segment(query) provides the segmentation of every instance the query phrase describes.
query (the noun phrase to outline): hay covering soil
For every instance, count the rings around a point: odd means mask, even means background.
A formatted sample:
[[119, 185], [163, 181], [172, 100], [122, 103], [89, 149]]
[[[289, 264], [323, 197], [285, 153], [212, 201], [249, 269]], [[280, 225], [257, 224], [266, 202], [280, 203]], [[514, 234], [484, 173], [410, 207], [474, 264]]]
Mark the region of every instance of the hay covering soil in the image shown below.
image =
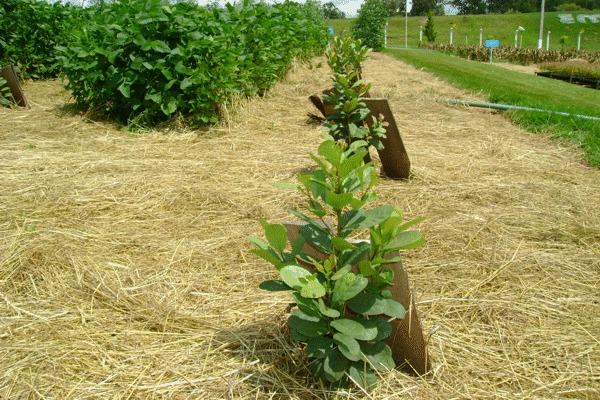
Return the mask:
[[505, 117], [483, 110], [449, 107], [436, 103], [434, 98], [465, 95], [435, 78], [380, 54], [366, 63], [366, 78], [373, 81], [375, 95], [389, 96], [413, 163], [414, 177], [408, 182], [382, 181], [379, 201], [396, 204], [410, 217], [421, 215], [430, 217], [422, 226], [428, 245], [405, 256], [425, 330], [430, 337], [434, 371], [422, 379], [397, 371], [385, 374], [379, 387], [368, 396], [357, 390], [333, 394], [311, 382], [302, 352], [289, 342], [284, 327], [287, 295], [265, 295], [256, 288], [260, 281], [275, 275], [271, 268], [248, 253], [247, 235], [261, 234], [257, 219], [286, 220], [285, 209], [302, 201], [298, 196], [272, 188], [272, 182], [288, 179], [312, 164], [307, 153], [315, 150], [321, 137], [317, 127], [306, 124], [307, 96], [328, 86], [328, 70], [298, 67], [265, 98], [249, 101], [228, 122], [207, 132], [157, 132], [136, 136], [68, 112], [68, 97], [54, 81], [28, 84], [25, 88], [34, 106], [31, 110], [0, 110], [0, 380], [1, 399], [308, 399], [343, 398], [485, 399], [600, 398], [600, 171], [585, 166], [579, 149], [512, 126]]

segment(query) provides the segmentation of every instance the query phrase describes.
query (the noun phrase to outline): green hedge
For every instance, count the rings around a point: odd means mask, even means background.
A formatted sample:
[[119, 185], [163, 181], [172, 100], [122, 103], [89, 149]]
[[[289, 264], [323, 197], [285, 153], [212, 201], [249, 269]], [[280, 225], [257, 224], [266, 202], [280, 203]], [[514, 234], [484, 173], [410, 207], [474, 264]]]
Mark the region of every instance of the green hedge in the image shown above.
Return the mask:
[[72, 30], [78, 29], [81, 22], [86, 19], [82, 16], [85, 12], [82, 8], [58, 3], [51, 4], [47, 2], [35, 0], [0, 0], [0, 64], [13, 63], [22, 77], [38, 79], [56, 77], [60, 70], [55, 46], [67, 43]]
[[222, 105], [237, 96], [248, 96], [265, 91], [284, 75], [295, 57], [306, 58], [322, 52], [327, 44], [326, 29], [316, 3], [300, 4], [289, 2], [271, 6], [261, 3], [252, 5], [248, 2], [224, 8], [206, 8], [183, 2], [172, 4], [162, 0], [124, 0], [106, 6], [88, 22], [82, 34], [68, 46], [62, 48], [62, 68], [68, 80], [67, 85], [79, 106], [101, 113], [122, 123], [137, 126], [150, 126], [170, 119], [179, 113], [193, 125], [217, 122]]

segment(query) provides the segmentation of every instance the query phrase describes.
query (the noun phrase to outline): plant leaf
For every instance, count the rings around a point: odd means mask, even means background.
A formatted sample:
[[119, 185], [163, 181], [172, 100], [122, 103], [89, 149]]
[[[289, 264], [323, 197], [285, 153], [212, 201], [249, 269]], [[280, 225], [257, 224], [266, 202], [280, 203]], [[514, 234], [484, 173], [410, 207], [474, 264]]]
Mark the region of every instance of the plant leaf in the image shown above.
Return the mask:
[[366, 340], [366, 341], [375, 339], [377, 336], [377, 328], [364, 319], [354, 318], [356, 319], [340, 319], [332, 321], [330, 325], [339, 332], [359, 340]]
[[333, 341], [331, 338], [323, 336], [318, 336], [307, 340], [307, 356], [313, 358], [325, 358], [327, 353], [333, 348]]
[[334, 309], [327, 307], [324, 302], [321, 298], [319, 298], [317, 303], [319, 312], [323, 315], [332, 318], [337, 318], [340, 316], [340, 312]]
[[386, 371], [391, 370], [395, 368], [395, 363], [392, 356], [392, 352], [389, 346], [383, 342], [377, 342], [373, 343], [361, 342], [361, 348], [362, 352], [373, 368], [379, 371]]
[[280, 253], [285, 249], [287, 242], [287, 231], [283, 224], [268, 224], [265, 220], [261, 220], [260, 222], [265, 232], [266, 237], [270, 245]]
[[300, 280], [302, 278], [306, 279], [308, 277], [313, 275], [309, 271], [299, 266], [295, 265], [289, 265], [284, 267], [279, 271], [283, 281], [290, 287], [297, 290], [301, 290], [304, 285]]
[[329, 332], [329, 328], [326, 321], [317, 317], [311, 316], [306, 314], [300, 310], [295, 310], [293, 314], [288, 318], [288, 322], [290, 329], [305, 337], [312, 337], [323, 336]]
[[350, 364], [349, 360], [335, 347], [334, 349], [327, 352], [323, 365], [323, 369], [326, 379], [330, 382], [336, 382], [342, 379]]
[[350, 300], [347, 304], [351, 310], [357, 313], [370, 316], [379, 315], [386, 315], [391, 317], [400, 319], [404, 318], [406, 311], [402, 305], [402, 304], [392, 299], [386, 298], [373, 293], [364, 292]]
[[337, 344], [340, 351], [346, 358], [352, 361], [359, 361], [361, 358], [361, 349], [359, 344], [357, 340], [347, 335], [340, 333], [336, 333], [333, 337], [334, 342]]
[[404, 231], [399, 233], [396, 237], [391, 240], [385, 247], [387, 251], [390, 251], [402, 249], [404, 250], [417, 248], [425, 243], [425, 241], [421, 233], [417, 231]]
[[348, 300], [353, 298], [366, 288], [368, 284], [368, 279], [359, 275], [357, 275], [351, 272], [348, 272], [339, 279], [335, 281], [332, 298], [332, 304], [335, 306], [339, 305]]
[[283, 281], [277, 280], [267, 280], [262, 282], [259, 286], [260, 289], [273, 292], [290, 290], [290, 287], [286, 285]]
[[368, 363], [364, 362], [355, 362], [351, 364], [348, 370], [348, 374], [355, 383], [367, 392], [371, 390], [376, 386], [377, 382], [377, 376]]
[[326, 293], [326, 289], [313, 275], [307, 278], [308, 282], [302, 287], [300, 293], [302, 297], [314, 299], [323, 297]]

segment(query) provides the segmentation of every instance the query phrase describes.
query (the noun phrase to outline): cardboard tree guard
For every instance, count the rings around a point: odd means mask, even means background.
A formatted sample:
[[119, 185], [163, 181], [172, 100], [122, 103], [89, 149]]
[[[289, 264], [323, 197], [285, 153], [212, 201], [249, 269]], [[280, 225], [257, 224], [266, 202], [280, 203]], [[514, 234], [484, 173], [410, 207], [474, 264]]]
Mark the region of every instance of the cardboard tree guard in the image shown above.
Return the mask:
[[22, 107], [28, 107], [28, 103], [24, 92], [21, 87], [19, 80], [14, 67], [11, 63], [0, 70], [0, 75], [5, 79], [10, 90], [15, 103]]
[[[365, 97], [361, 99], [370, 111], [370, 113], [367, 117], [368, 124], [372, 123], [371, 115], [377, 117], [382, 114], [388, 125], [386, 129], [386, 137], [383, 141], [384, 149], [378, 151], [384, 172], [387, 177], [394, 179], [408, 179], [410, 174], [410, 160], [404, 145], [396, 122], [387, 99], [383, 98], [373, 98]], [[333, 105], [325, 102], [317, 95], [313, 95], [308, 98], [314, 106], [321, 112], [326, 119], [334, 113]]]
[[[391, 321], [392, 333], [386, 342], [391, 348], [394, 360], [397, 365], [408, 364], [410, 368], [420, 375], [426, 374], [431, 368], [426, 342], [416, 308], [412, 297], [408, 280], [408, 275], [404, 269], [401, 262], [397, 262], [387, 265], [394, 273], [394, 282], [390, 289], [393, 299], [401, 303], [408, 312], [404, 319]], [[288, 235], [288, 241], [292, 244], [299, 238], [301, 229], [304, 223], [285, 223]], [[301, 251], [315, 258], [325, 258], [325, 254], [306, 243]]]

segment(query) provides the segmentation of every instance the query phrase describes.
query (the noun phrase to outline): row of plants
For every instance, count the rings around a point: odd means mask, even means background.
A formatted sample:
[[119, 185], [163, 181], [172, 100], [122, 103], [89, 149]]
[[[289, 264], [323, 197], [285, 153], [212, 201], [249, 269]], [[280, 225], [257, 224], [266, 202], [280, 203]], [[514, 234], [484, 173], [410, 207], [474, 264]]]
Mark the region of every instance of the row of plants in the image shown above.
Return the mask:
[[[552, 62], [561, 62], [576, 59], [581, 59], [591, 63], [600, 63], [600, 52], [595, 51], [573, 50], [549, 50], [525, 48], [516, 48], [508, 46], [502, 46], [494, 51], [494, 60], [501, 60], [524, 65]], [[455, 45], [436, 43], [430, 43], [423, 46], [427, 48], [440, 51], [471, 60], [482, 61], [489, 61], [489, 49], [481, 46], [475, 45], [468, 46], [464, 45]]]
[[[385, 134], [383, 120], [368, 121], [369, 110], [361, 99], [370, 87], [360, 78], [361, 64], [368, 52], [360, 43], [348, 38], [336, 39], [326, 53], [333, 72], [334, 87], [324, 101], [334, 105], [333, 113], [324, 125], [325, 140], [311, 157], [317, 165], [312, 172], [300, 175], [294, 188], [307, 200], [302, 208], [289, 211], [303, 223], [297, 239], [290, 243], [285, 225], [262, 222], [266, 239], [250, 238], [256, 247], [252, 252], [275, 266], [279, 279], [264, 281], [259, 287], [269, 291], [290, 291], [294, 307], [287, 322], [293, 340], [303, 344], [312, 374], [330, 387], [347, 387], [351, 382], [367, 391], [376, 385], [378, 375], [395, 367], [392, 351], [385, 341], [392, 333], [391, 320], [404, 318], [406, 311], [401, 303], [393, 299], [390, 290], [395, 275], [388, 265], [399, 260], [395, 252], [417, 247], [424, 242], [420, 232], [408, 230], [420, 220], [404, 221], [401, 211], [390, 205], [366, 207], [376, 199], [375, 187], [378, 177], [372, 162], [364, 162], [370, 145], [380, 147]], [[307, 246], [317, 251], [320, 256], [307, 251]], [[352, 240], [357, 237], [370, 238], [362, 241]]]
[[57, 57], [56, 46], [66, 44], [85, 20], [87, 11], [82, 8], [59, 2], [50, 2], [35, 0], [1, 0], [0, 5], [0, 64], [12, 63], [16, 66], [22, 78], [42, 79], [56, 77], [60, 71], [60, 67]]
[[579, 61], [571, 61], [567, 62], [544, 63], [538, 66], [541, 70], [559, 73], [567, 76], [576, 77], [581, 77], [600, 80], [600, 63], [593, 64]]
[[252, 4], [248, 1], [223, 8], [204, 8], [188, 2], [171, 3], [165, 0], [123, 0], [105, 6], [88, 21], [80, 34], [66, 46], [59, 47], [61, 67], [77, 105], [128, 125], [141, 126], [155, 125], [181, 114], [192, 125], [212, 123], [218, 120], [224, 106], [235, 97], [259, 94], [268, 89], [285, 74], [294, 58], [308, 58], [323, 51], [327, 43], [327, 33], [318, 6], [310, 1], [305, 4], [289, 2], [273, 5], [262, 3]]

